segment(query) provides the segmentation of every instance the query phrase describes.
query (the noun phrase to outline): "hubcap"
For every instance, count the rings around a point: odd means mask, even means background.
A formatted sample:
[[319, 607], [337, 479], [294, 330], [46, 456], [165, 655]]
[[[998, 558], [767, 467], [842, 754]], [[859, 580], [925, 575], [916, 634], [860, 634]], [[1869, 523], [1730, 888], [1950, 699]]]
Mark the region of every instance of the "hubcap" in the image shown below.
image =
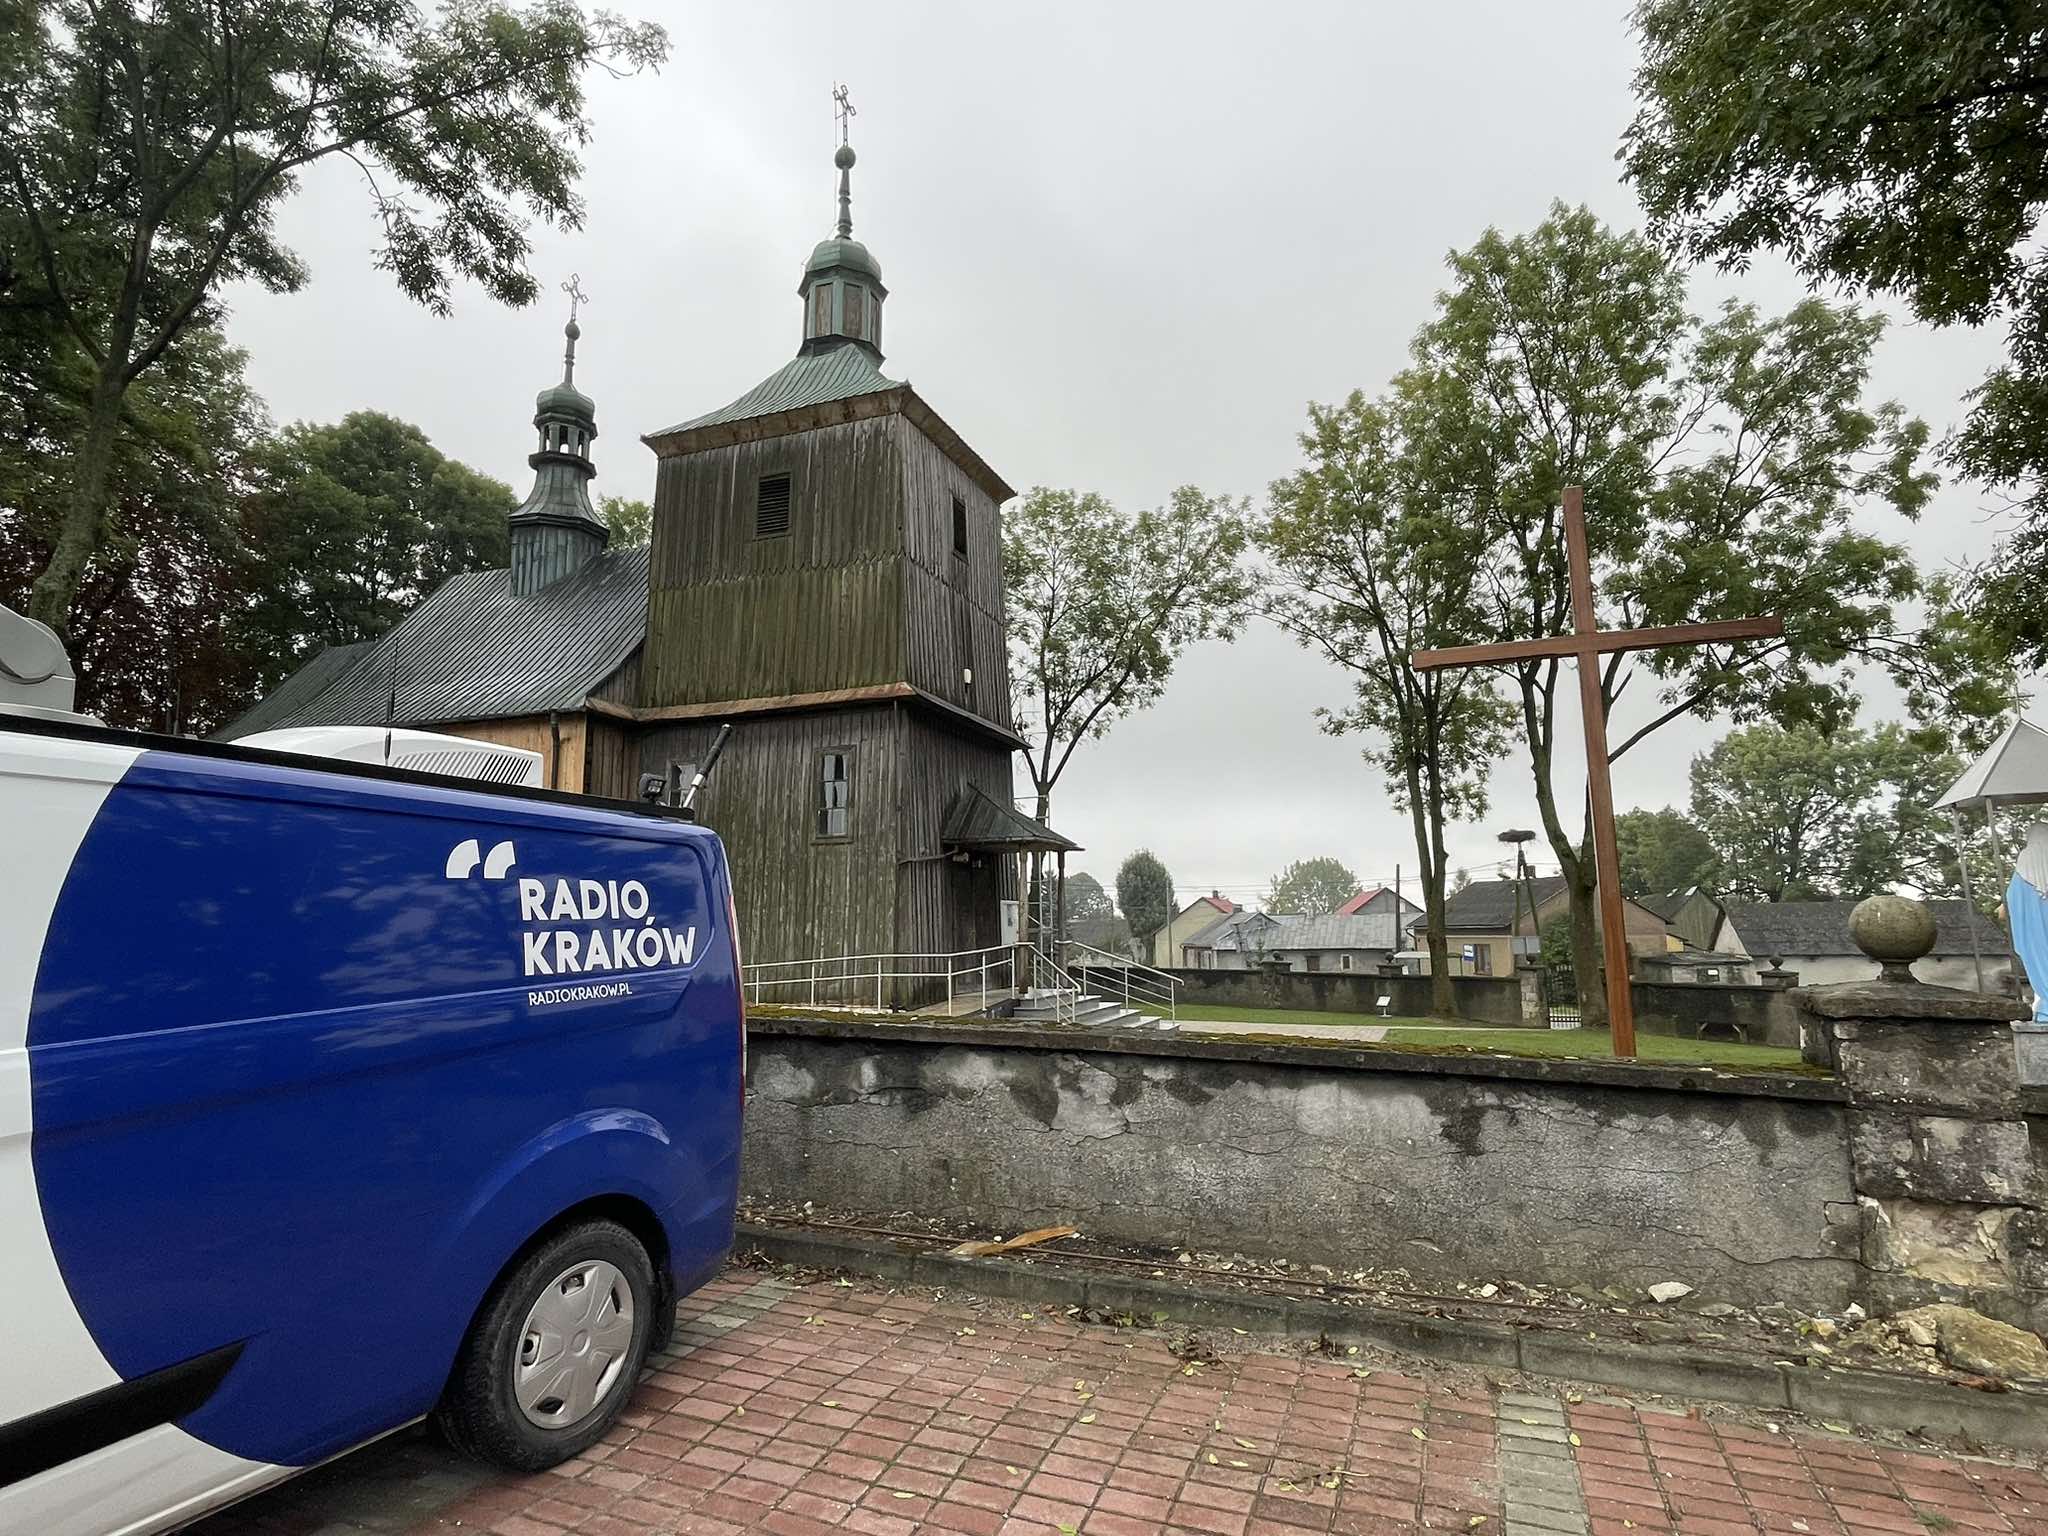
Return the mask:
[[622, 1273], [607, 1261], [592, 1260], [569, 1267], [545, 1288], [530, 1309], [522, 1329], [514, 1369], [514, 1396], [526, 1418], [543, 1428], [558, 1429], [580, 1422], [616, 1388], [631, 1344], [634, 1322], [632, 1290]]

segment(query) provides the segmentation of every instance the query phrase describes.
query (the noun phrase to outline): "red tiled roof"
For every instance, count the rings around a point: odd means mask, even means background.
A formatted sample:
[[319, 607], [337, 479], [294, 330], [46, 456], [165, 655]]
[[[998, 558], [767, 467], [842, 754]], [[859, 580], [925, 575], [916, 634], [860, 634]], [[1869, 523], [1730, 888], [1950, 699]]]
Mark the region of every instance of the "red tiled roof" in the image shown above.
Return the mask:
[[1334, 915], [1341, 916], [1355, 915], [1359, 912], [1385, 889], [1382, 885], [1362, 889], [1338, 908]]

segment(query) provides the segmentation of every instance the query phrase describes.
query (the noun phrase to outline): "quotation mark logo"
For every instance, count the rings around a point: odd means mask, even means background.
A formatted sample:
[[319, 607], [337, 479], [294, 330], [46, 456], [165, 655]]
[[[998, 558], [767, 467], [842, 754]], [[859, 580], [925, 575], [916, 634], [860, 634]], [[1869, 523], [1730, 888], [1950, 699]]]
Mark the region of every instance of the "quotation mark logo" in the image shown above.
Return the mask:
[[484, 879], [496, 880], [503, 879], [516, 860], [515, 846], [511, 840], [501, 841], [492, 847], [487, 857], [482, 853], [479, 840], [472, 838], [459, 843], [449, 852], [445, 867], [445, 877], [451, 879], [469, 879], [481, 862]]

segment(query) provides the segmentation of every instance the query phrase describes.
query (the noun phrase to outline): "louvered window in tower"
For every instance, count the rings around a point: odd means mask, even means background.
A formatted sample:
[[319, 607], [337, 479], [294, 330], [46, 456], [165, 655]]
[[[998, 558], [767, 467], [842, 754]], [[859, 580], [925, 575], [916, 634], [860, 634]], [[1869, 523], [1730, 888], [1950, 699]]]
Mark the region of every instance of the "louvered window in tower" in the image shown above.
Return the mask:
[[822, 336], [831, 333], [832, 299], [832, 284], [821, 281], [812, 291], [812, 320], [810, 331], [811, 336]]
[[845, 311], [844, 334], [860, 339], [864, 333], [864, 310], [865, 290], [856, 285], [849, 284], [845, 287], [844, 298]]
[[757, 487], [755, 538], [785, 537], [790, 531], [791, 505], [791, 478], [787, 473], [760, 477]]
[[850, 771], [852, 748], [829, 749], [821, 754], [816, 836], [820, 838], [843, 838], [850, 835], [851, 788]]

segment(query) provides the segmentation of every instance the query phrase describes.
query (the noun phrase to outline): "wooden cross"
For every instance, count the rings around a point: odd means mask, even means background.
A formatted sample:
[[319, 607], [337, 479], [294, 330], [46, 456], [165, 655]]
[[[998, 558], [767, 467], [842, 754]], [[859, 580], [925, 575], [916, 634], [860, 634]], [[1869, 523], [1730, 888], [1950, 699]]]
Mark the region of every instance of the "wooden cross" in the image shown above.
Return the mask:
[[1563, 490], [1564, 528], [1573, 620], [1570, 634], [1523, 641], [1458, 647], [1415, 653], [1410, 660], [1417, 671], [1567, 657], [1576, 659], [1582, 701], [1599, 910], [1607, 956], [1605, 980], [1614, 1054], [1626, 1058], [1637, 1054], [1627, 954], [1624, 904], [1620, 885], [1604, 704], [1597, 660], [1600, 655], [1729, 640], [1778, 637], [1783, 633], [1782, 621], [1775, 617], [1603, 632], [1597, 624], [1581, 487]]
[[842, 83], [834, 85], [833, 96], [835, 104], [835, 116], [839, 126], [842, 144], [847, 143], [850, 118], [858, 113], [850, 101], [848, 87]]

